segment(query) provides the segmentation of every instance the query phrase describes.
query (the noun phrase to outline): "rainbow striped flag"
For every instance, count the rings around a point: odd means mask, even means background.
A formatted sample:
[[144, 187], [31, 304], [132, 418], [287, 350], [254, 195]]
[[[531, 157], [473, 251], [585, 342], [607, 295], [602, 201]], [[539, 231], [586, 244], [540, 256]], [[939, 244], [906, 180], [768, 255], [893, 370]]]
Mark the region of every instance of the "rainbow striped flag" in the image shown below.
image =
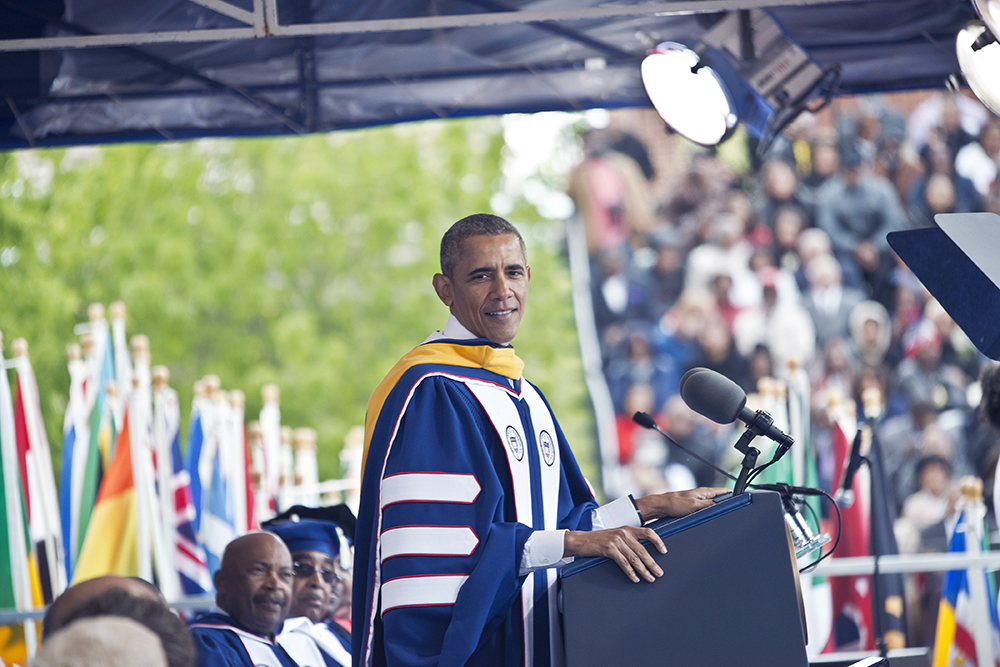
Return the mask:
[[70, 363], [71, 386], [64, 426], [64, 439], [61, 469], [60, 501], [63, 536], [69, 579], [74, 580], [75, 567], [85, 539], [104, 471], [107, 466], [115, 436], [115, 425], [107, 391], [115, 376], [110, 336], [107, 321], [93, 324], [94, 354], [80, 364]]
[[139, 576], [136, 496], [133, 479], [132, 456], [128, 422], [129, 416], [126, 410], [123, 427], [118, 435], [113, 456], [102, 481], [74, 571], [73, 583], [108, 574]]
[[204, 549], [197, 539], [194, 528], [195, 510], [192, 502], [189, 473], [182, 463], [179, 439], [180, 413], [176, 391], [167, 387], [154, 394], [154, 434], [159, 434], [156, 439], [162, 438], [162, 453], [158, 441], [156, 464], [166, 466], [165, 472], [169, 474], [168, 488], [163, 492], [171, 496], [164, 523], [170, 533], [173, 566], [178, 574], [181, 591], [187, 595], [204, 594], [212, 591], [213, 587]]

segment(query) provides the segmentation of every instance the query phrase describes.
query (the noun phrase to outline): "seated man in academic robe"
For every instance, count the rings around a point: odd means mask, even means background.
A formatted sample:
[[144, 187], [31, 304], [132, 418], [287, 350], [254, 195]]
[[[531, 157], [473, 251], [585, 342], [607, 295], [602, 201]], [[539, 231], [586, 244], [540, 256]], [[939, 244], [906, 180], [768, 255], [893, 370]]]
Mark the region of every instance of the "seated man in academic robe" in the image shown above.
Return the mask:
[[303, 642], [297, 653], [312, 657], [298, 664], [276, 640], [290, 607], [294, 575], [291, 554], [281, 539], [272, 533], [260, 531], [247, 534], [237, 538], [227, 545], [219, 569], [214, 576], [216, 603], [222, 613], [209, 613], [198, 618], [190, 627], [197, 654], [199, 667], [325, 667], [325, 662], [314, 643]]
[[267, 525], [265, 529], [275, 533], [284, 541], [292, 556], [294, 576], [290, 612], [278, 637], [278, 644], [286, 649], [294, 660], [307, 663], [307, 657], [298, 654], [301, 644], [297, 638], [306, 637], [314, 641], [322, 653], [328, 667], [351, 667], [350, 635], [339, 626], [332, 628], [324, 622], [338, 582], [335, 563], [340, 553], [340, 537], [334, 522], [308, 519]]

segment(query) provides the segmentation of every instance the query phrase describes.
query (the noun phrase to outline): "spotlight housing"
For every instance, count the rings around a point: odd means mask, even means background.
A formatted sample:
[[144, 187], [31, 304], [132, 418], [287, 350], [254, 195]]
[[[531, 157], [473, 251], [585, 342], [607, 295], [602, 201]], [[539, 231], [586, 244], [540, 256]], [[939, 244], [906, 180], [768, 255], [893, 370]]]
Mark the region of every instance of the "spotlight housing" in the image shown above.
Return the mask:
[[728, 137], [741, 121], [754, 136], [761, 138], [758, 153], [766, 152], [773, 138], [820, 93], [828, 100], [839, 77], [839, 66], [824, 70], [790, 38], [766, 11], [755, 9], [730, 12], [710, 27], [694, 47], [670, 41], [661, 43], [643, 61], [641, 71], [647, 94], [660, 115], [675, 131], [701, 145], [714, 145]]
[[972, 0], [974, 7], [976, 11], [987, 28], [995, 35], [1000, 31], [1000, 0]]
[[[977, 97], [995, 114], [1000, 114], [1000, 80], [997, 75], [1000, 71], [1000, 43], [991, 38], [990, 30], [980, 21], [972, 21], [960, 30], [956, 38], [956, 51], [962, 74]], [[996, 3], [991, 2], [997, 12]]]
[[721, 78], [712, 67], [703, 62], [698, 54], [681, 44], [673, 42], [665, 42], [658, 45], [643, 61], [641, 67], [642, 78], [647, 94], [660, 116], [673, 130], [692, 141], [705, 146], [713, 146], [721, 142], [733, 132], [739, 120], [733, 100]]

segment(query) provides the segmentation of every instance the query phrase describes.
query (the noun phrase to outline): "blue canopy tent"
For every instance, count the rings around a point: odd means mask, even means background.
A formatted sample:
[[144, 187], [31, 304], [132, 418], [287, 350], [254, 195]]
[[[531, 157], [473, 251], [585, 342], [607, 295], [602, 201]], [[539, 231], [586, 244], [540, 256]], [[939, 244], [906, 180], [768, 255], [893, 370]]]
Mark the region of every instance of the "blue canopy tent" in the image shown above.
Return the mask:
[[649, 105], [639, 74], [639, 64], [651, 45], [668, 39], [694, 44], [712, 19], [712, 12], [764, 6], [822, 67], [842, 66], [838, 95], [937, 86], [959, 69], [953, 45], [956, 32], [975, 14], [968, 0], [875, 0], [863, 2], [825, 2], [814, 0], [711, 0], [608, 4], [600, 0], [373, 0], [367, 2], [306, 0], [0, 0], [0, 149], [89, 143], [318, 132], [424, 119], [503, 113]]

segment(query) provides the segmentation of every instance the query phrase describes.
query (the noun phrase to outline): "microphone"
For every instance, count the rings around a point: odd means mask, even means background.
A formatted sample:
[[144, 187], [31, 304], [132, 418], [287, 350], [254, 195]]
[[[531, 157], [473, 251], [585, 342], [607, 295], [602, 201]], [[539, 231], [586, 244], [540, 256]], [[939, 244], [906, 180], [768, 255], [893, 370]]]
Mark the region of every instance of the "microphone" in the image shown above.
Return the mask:
[[633, 416], [633, 421], [644, 428], [656, 431], [664, 437], [668, 442], [707, 465], [724, 476], [734, 481], [738, 481], [735, 477], [682, 445], [674, 440], [659, 428], [654, 419], [649, 414], [642, 412], [636, 412]]
[[858, 430], [853, 441], [849, 460], [844, 472], [843, 482], [841, 486], [835, 494], [835, 501], [840, 505], [844, 507], [851, 507], [855, 499], [853, 489], [853, 480], [864, 459], [860, 452], [862, 437], [862, 430]]
[[738, 419], [744, 422], [755, 435], [762, 435], [779, 444], [773, 460], [776, 461], [785, 454], [794, 442], [794, 439], [773, 425], [773, 419], [767, 412], [760, 410], [754, 411], [746, 407], [746, 394], [736, 383], [721, 374], [706, 368], [695, 368], [690, 370], [682, 377], [679, 388], [681, 397], [692, 410], [720, 424], [732, 423]]

